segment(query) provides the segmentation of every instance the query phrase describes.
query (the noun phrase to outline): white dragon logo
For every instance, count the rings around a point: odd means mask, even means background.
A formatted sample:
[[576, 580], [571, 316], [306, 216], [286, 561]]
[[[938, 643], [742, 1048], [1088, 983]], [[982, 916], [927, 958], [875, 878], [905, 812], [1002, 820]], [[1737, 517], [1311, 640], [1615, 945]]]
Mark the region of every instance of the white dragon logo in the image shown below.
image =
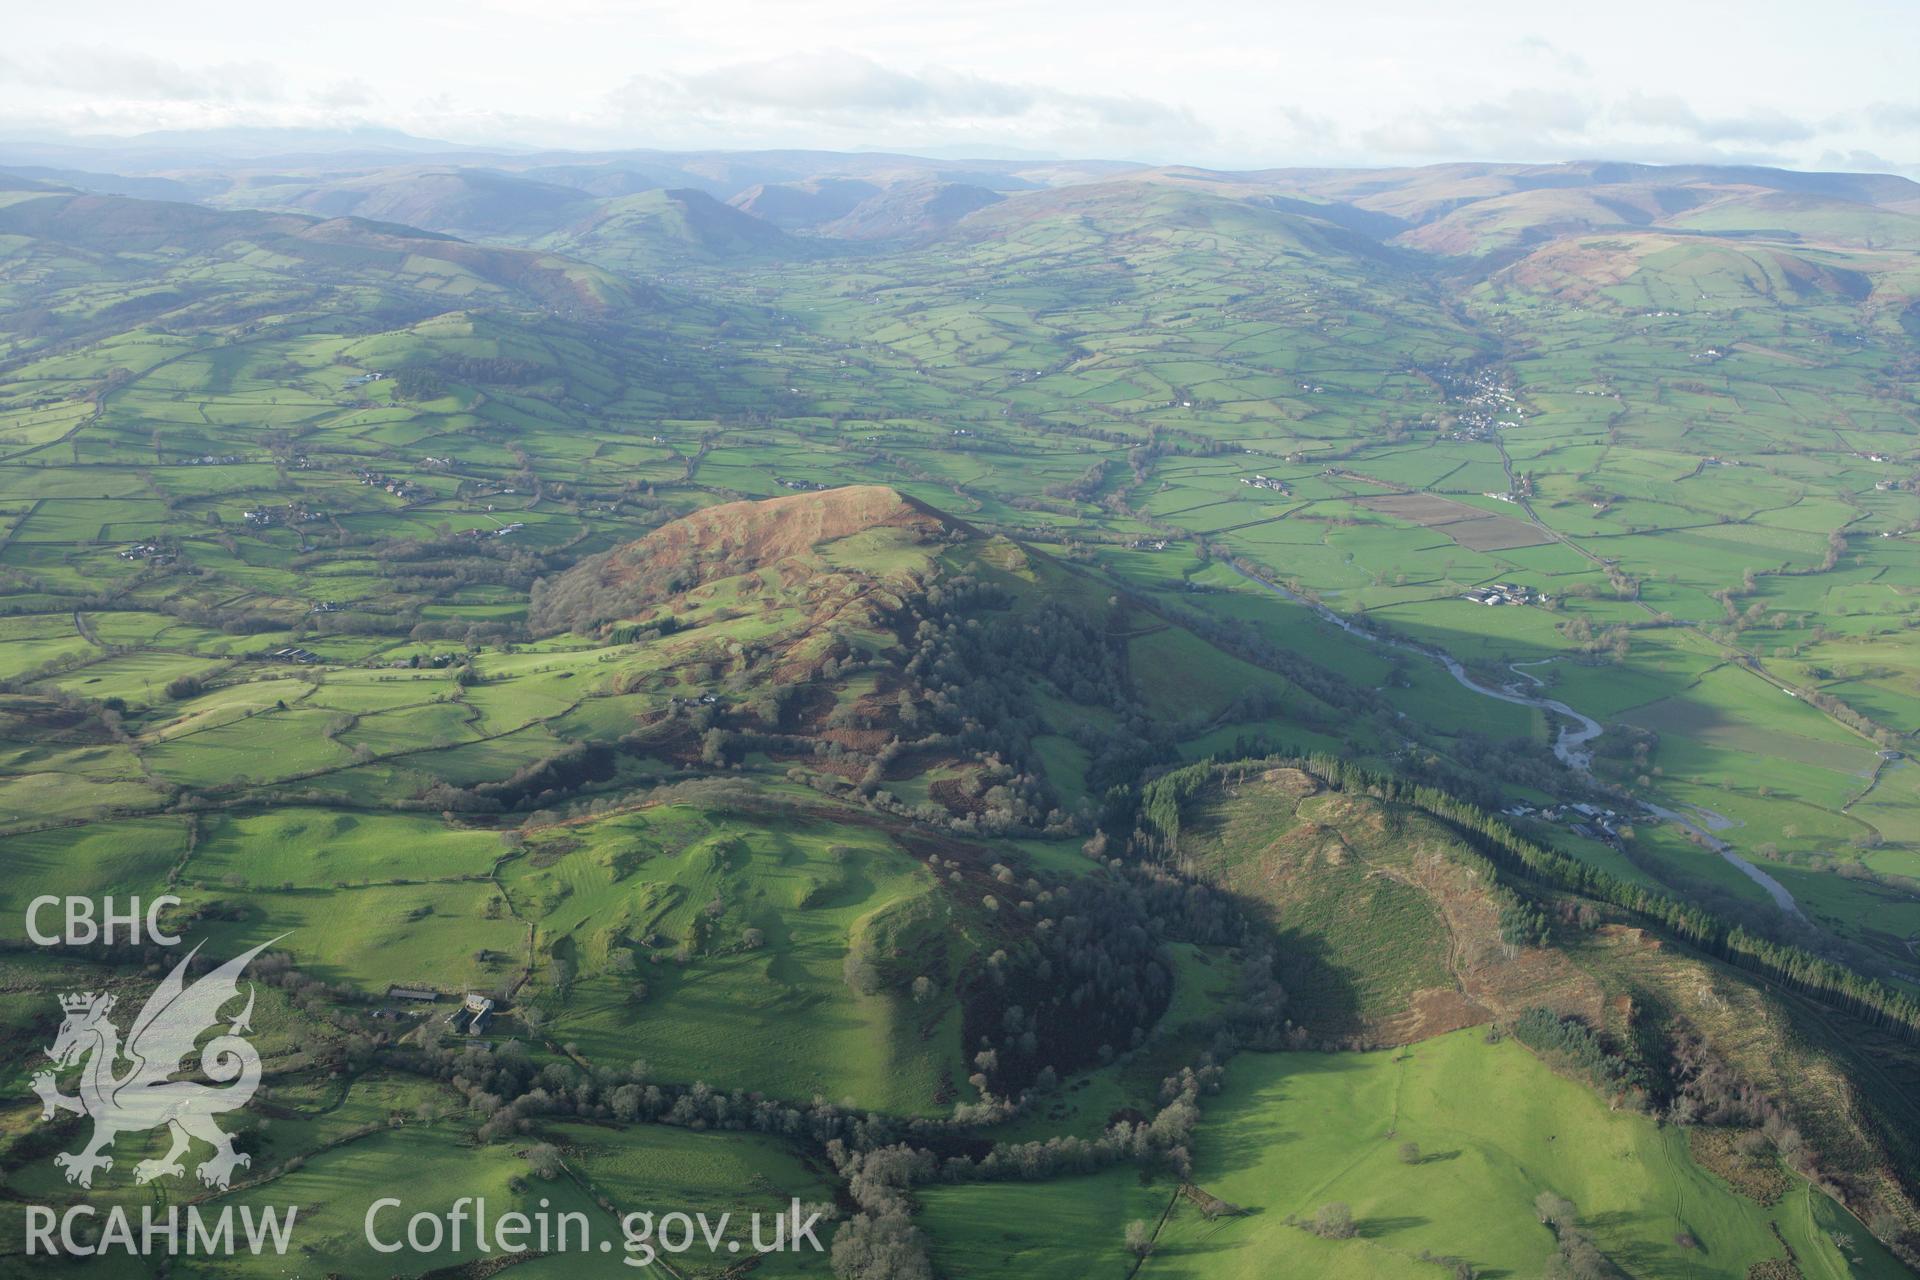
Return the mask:
[[[195, 1138], [214, 1147], [215, 1155], [198, 1165], [198, 1176], [206, 1186], [226, 1190], [236, 1168], [250, 1165], [252, 1157], [234, 1150], [231, 1138], [212, 1121], [216, 1115], [245, 1106], [258, 1087], [262, 1067], [258, 1052], [240, 1033], [248, 1031], [255, 996], [250, 986], [246, 1006], [222, 1033], [197, 1050], [203, 1074], [224, 1088], [173, 1078], [203, 1032], [219, 1025], [221, 1009], [239, 995], [239, 976], [251, 960], [278, 938], [232, 959], [188, 987], [184, 975], [199, 946], [178, 963], [142, 1007], [122, 1047], [119, 1029], [108, 1019], [116, 997], [92, 992], [60, 997], [66, 1016], [53, 1045], [45, 1051], [55, 1067], [37, 1073], [30, 1083], [42, 1102], [42, 1121], [62, 1110], [91, 1117], [95, 1127], [84, 1149], [54, 1156], [69, 1182], [90, 1188], [95, 1171], [112, 1169], [112, 1158], [103, 1153], [121, 1133], [171, 1127], [172, 1147], [162, 1158], [139, 1161], [134, 1170], [137, 1183], [185, 1173], [181, 1160]], [[90, 1055], [74, 1098], [60, 1093], [55, 1076]], [[130, 1064], [122, 1074], [114, 1071], [123, 1058]]]

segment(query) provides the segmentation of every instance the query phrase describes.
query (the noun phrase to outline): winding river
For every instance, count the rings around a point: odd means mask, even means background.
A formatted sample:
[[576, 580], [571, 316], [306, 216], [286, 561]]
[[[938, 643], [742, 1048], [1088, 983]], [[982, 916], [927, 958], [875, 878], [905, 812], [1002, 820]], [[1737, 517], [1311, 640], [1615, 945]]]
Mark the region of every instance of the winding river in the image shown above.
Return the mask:
[[[1357, 626], [1324, 605], [1306, 599], [1273, 582], [1233, 565], [1234, 571], [1247, 580], [1307, 608], [1342, 631], [1373, 643], [1417, 653], [1439, 663], [1461, 686], [1484, 697], [1546, 711], [1561, 719], [1552, 750], [1557, 758], [1574, 771], [1591, 777], [1592, 751], [1586, 746], [1603, 732], [1601, 723], [1558, 700], [1518, 692], [1514, 686], [1494, 690], [1473, 679], [1458, 660], [1444, 651], [1414, 642], [1384, 637]], [[1694, 805], [1699, 822], [1668, 808], [1640, 799], [1643, 811], [1684, 829], [1764, 890], [1782, 912], [1805, 922], [1806, 916], [1788, 890], [1769, 874], [1739, 854], [1714, 832], [1735, 826], [1732, 820]], [[1520, 667], [1553, 660], [1546, 659], [1511, 665], [1512, 671], [1541, 688], [1545, 682]]]

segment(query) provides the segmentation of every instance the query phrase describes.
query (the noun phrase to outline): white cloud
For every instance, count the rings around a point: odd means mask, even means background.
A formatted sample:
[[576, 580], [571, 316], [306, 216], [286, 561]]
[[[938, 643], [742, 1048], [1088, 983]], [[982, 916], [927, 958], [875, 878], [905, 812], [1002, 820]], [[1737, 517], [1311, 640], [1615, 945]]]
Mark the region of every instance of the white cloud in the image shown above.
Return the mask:
[[1526, 88], [1454, 108], [1406, 113], [1364, 132], [1357, 141], [1368, 151], [1390, 157], [1424, 159], [1451, 158], [1500, 158], [1518, 160], [1563, 158], [1584, 141], [1596, 110], [1586, 98], [1563, 90]]
[[318, 106], [325, 108], [358, 108], [370, 106], [377, 100], [371, 86], [364, 80], [356, 77], [336, 81], [326, 86], [312, 95], [312, 101]]
[[651, 77], [652, 92], [679, 95], [705, 108], [764, 108], [822, 118], [859, 117], [914, 120], [1013, 119], [1045, 111], [1128, 128], [1166, 124], [1192, 125], [1191, 115], [1176, 108], [1134, 96], [1084, 94], [991, 78], [932, 65], [914, 73], [893, 69], [862, 55], [836, 49], [713, 68], [689, 75]]
[[840, 50], [790, 54], [763, 61], [719, 67], [681, 79], [686, 92], [704, 100], [813, 113], [864, 111], [920, 116], [953, 115], [1003, 118], [1031, 110], [1041, 91], [934, 67], [914, 75], [891, 69], [867, 57]]
[[1005, 141], [1051, 144], [1097, 145], [1097, 138], [1127, 139], [1133, 146], [1204, 145], [1210, 131], [1191, 110], [1136, 95], [1083, 93], [979, 75], [937, 65], [904, 71], [859, 53], [830, 49], [712, 67], [687, 73], [658, 73], [635, 76], [609, 97], [611, 108], [620, 118], [639, 124], [667, 122], [708, 136], [775, 134], [793, 136], [808, 128], [837, 139], [865, 137], [875, 146], [892, 139], [919, 138], [930, 144], [993, 133]]
[[1891, 132], [1911, 133], [1920, 132], [1920, 102], [1904, 103], [1879, 102], [1871, 105], [1867, 110], [1867, 115], [1878, 128]]
[[64, 46], [37, 57], [15, 58], [6, 69], [8, 77], [28, 86], [119, 101], [176, 102], [273, 102], [279, 98], [283, 75], [264, 61], [242, 61], [196, 66], [186, 65], [143, 53], [96, 46]]
[[1805, 120], [1768, 108], [1729, 114], [1705, 114], [1677, 95], [1630, 94], [1612, 100], [1586, 89], [1515, 89], [1497, 97], [1397, 116], [1361, 133], [1356, 140], [1365, 150], [1387, 159], [1504, 159], [1518, 161], [1613, 158], [1666, 162], [1792, 163], [1790, 147], [1818, 140], [1845, 126], [1845, 119]]
[[1801, 142], [1814, 138], [1819, 131], [1814, 125], [1766, 107], [1738, 115], [1704, 117], [1676, 95], [1647, 96], [1638, 94], [1629, 96], [1614, 107], [1613, 115], [1624, 124], [1654, 128], [1708, 143], [1746, 143], [1772, 145]]
[[1583, 78], [1591, 76], [1592, 70], [1586, 60], [1577, 53], [1565, 49], [1541, 36], [1529, 35], [1518, 41], [1516, 47], [1523, 56], [1539, 60], [1566, 75]]
[[1227, 0], [1183, 8], [1155, 0], [952, 0], [808, 0], [363, 0], [332, 0], [324, 14], [258, 5], [258, 0], [92, 0], [86, 5], [14, 5], [0, 59], [0, 122], [20, 129], [123, 132], [230, 124], [337, 127], [371, 122], [458, 141], [597, 146], [1011, 149], [1238, 167], [1473, 159], [1767, 159], [1810, 166], [1830, 155], [1911, 156], [1920, 121], [1910, 70], [1920, 59], [1920, 23], [1907, 0], [1823, 0], [1820, 22], [1807, 22], [1803, 0], [1743, 0], [1741, 21], [1672, 0], [1611, 0], [1607, 21], [1529, 0], [1481, 0], [1445, 8], [1417, 0], [1334, 6]]

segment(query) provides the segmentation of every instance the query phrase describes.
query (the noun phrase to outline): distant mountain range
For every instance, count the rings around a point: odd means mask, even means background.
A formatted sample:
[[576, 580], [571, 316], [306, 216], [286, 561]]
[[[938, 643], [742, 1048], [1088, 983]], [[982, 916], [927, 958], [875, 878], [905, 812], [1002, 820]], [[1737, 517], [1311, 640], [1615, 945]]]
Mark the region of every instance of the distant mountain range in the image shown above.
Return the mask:
[[0, 170], [27, 182], [90, 193], [397, 223], [465, 238], [537, 246], [621, 270], [656, 270], [678, 260], [809, 254], [829, 243], [926, 241], [1005, 202], [1014, 210], [1048, 190], [1101, 187], [1107, 199], [1143, 194], [1147, 186], [1183, 188], [1320, 220], [1381, 244], [1449, 257], [1522, 253], [1567, 235], [1610, 230], [1768, 239], [1872, 249], [1920, 247], [1920, 184], [1892, 175], [1799, 172], [1751, 166], [1653, 165], [1592, 161], [1542, 165], [1461, 163], [1398, 169], [1281, 169], [1224, 171], [1101, 160], [935, 158], [900, 154], [809, 151], [515, 151], [461, 147], [383, 129], [341, 131], [245, 130], [157, 133], [103, 144], [0, 144]]

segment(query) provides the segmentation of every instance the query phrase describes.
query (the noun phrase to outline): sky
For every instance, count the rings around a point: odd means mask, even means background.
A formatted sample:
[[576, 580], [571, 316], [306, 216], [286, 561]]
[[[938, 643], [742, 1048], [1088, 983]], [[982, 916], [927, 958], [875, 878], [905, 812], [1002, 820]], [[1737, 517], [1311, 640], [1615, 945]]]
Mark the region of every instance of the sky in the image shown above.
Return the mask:
[[0, 137], [49, 139], [219, 127], [384, 128], [466, 144], [596, 149], [808, 147], [1008, 156], [1094, 157], [1226, 167], [1591, 159], [1745, 162], [1920, 174], [1920, 0], [1617, 0], [1582, 6], [1512, 0], [1383, 0], [1338, 4], [1266, 0], [919, 3], [915, 0], [333, 0], [322, 6], [234, 0], [91, 0], [12, 6], [0, 52]]

